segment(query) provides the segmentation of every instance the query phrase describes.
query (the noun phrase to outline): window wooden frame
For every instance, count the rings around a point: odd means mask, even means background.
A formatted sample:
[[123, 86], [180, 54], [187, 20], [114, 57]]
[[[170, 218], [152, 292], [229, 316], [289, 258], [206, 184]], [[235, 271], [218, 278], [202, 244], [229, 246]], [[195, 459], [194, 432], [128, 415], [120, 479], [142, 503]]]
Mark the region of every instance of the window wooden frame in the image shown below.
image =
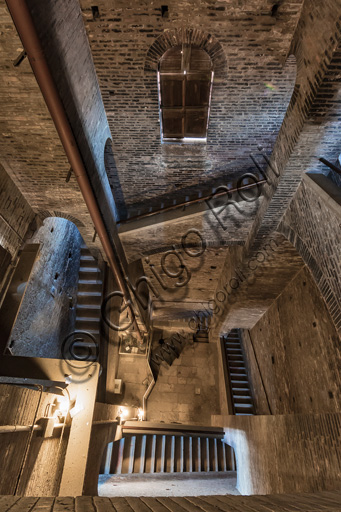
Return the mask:
[[160, 118], [161, 138], [162, 142], [180, 143], [195, 142], [206, 142], [213, 80], [214, 75], [212, 62], [209, 56], [203, 49], [183, 45], [169, 49], [160, 60], [158, 71], [158, 85]]

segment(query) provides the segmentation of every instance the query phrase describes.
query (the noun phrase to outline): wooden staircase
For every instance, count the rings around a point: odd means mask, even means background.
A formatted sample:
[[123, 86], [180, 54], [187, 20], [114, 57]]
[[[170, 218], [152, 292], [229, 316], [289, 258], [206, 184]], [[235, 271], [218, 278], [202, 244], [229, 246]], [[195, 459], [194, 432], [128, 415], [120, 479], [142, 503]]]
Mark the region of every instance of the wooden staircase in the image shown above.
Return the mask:
[[254, 415], [254, 406], [245, 363], [242, 348], [241, 341], [238, 329], [233, 329], [223, 338], [227, 370], [229, 378], [232, 400], [232, 405], [234, 410], [234, 414], [239, 415]]
[[129, 429], [123, 427], [123, 437], [119, 440], [109, 444], [103, 458], [100, 473], [105, 474], [158, 473], [211, 472], [223, 472], [235, 470], [235, 465], [233, 451], [231, 447], [224, 443], [224, 433], [223, 429], [208, 427], [200, 427], [179, 425], [150, 424], [148, 429], [148, 422], [143, 422], [143, 428], [139, 427], [140, 422], [129, 422]]

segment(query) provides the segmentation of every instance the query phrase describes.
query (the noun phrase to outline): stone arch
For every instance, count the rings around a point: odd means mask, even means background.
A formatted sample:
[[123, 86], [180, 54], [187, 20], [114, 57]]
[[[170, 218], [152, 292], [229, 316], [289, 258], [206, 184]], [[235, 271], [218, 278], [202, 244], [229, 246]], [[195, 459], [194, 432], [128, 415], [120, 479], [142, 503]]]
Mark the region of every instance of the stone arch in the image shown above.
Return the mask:
[[55, 210], [39, 210], [37, 213], [39, 218], [42, 222], [46, 219], [50, 217], [54, 218], [55, 217], [65, 219], [71, 222], [76, 226], [82, 237], [85, 243], [95, 258], [103, 259], [102, 252], [102, 248], [100, 243], [98, 243], [98, 239], [95, 235], [94, 227], [92, 223], [89, 225], [85, 225], [82, 221], [70, 214], [63, 212]]

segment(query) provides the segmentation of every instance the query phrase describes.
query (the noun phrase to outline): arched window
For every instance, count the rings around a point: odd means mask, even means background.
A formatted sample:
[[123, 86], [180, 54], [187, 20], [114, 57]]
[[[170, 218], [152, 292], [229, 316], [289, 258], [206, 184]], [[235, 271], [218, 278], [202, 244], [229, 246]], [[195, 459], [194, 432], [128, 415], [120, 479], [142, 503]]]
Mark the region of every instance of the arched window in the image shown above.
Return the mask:
[[211, 58], [204, 49], [188, 45], [172, 47], [160, 59], [158, 70], [158, 80], [161, 134], [162, 142], [206, 142], [209, 117], [211, 94], [214, 73]]

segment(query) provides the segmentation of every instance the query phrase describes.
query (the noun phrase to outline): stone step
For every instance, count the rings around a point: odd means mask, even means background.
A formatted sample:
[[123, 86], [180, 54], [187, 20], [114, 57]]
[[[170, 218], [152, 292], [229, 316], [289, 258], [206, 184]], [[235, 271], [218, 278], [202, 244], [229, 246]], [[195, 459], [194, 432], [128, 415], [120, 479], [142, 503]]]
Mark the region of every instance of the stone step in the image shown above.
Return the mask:
[[248, 389], [248, 383], [246, 380], [245, 382], [232, 379], [231, 378], [231, 383], [233, 388], [241, 388]]
[[[100, 335], [100, 331], [97, 329], [83, 329], [79, 328], [76, 324], [76, 330], [84, 331], [85, 332], [91, 334], [95, 337], [95, 338], [97, 341]], [[88, 342], [91, 343], [91, 341]]]
[[90, 292], [94, 292], [96, 291], [101, 292], [103, 284], [101, 280], [90, 280], [80, 279], [78, 283], [78, 289], [80, 292], [84, 292], [88, 291]]
[[[98, 311], [98, 314], [100, 314], [101, 306], [100, 304], [77, 304], [76, 309], [76, 311], [79, 310], [79, 314], [84, 316], [88, 310], [90, 314], [91, 313], [96, 314]], [[88, 315], [91, 316], [91, 315], [92, 314]], [[84, 311], [84, 315], [83, 313]]]
[[228, 364], [229, 368], [234, 368], [245, 369], [245, 367], [243, 361], [229, 361]]
[[232, 390], [233, 396], [243, 396], [247, 397], [251, 396], [251, 394], [250, 389], [245, 387], [246, 388], [238, 387], [232, 387]]
[[226, 350], [232, 349], [236, 349], [240, 350], [241, 348], [239, 343], [231, 342], [229, 343], [225, 343]]
[[242, 352], [241, 348], [233, 348], [227, 347], [229, 348], [226, 348], [227, 353], [233, 355], [243, 355]]
[[244, 367], [238, 368], [234, 368], [236, 367], [232, 368], [231, 369], [231, 373], [233, 373], [235, 375], [240, 375], [247, 376], [247, 373], [245, 368]]
[[80, 305], [99, 305], [100, 307], [102, 300], [102, 294], [99, 292], [90, 292], [86, 291], [88, 292], [78, 292], [77, 297], [77, 304]]
[[228, 353], [228, 358], [230, 361], [234, 361], [243, 362], [244, 360], [243, 356], [238, 354], [234, 354]]
[[100, 317], [81, 316], [77, 316], [76, 318], [76, 322], [78, 322], [82, 323], [87, 322], [91, 325], [97, 324], [100, 320]]
[[82, 267], [84, 265], [93, 266], [94, 263], [97, 267], [98, 266], [97, 262], [93, 256], [88, 254], [81, 254], [80, 260], [81, 264]]
[[230, 376], [231, 374], [231, 379], [233, 379], [235, 381], [241, 381], [248, 382], [248, 380], [247, 375], [243, 375], [231, 373]]
[[251, 396], [247, 396], [233, 395], [233, 397], [236, 405], [237, 404], [251, 404], [252, 406], [252, 398]]
[[85, 266], [81, 266], [79, 269], [79, 277], [81, 280], [84, 279], [97, 279], [101, 276], [101, 272], [99, 268], [97, 267]]
[[235, 403], [235, 409], [238, 409], [238, 412], [251, 412], [249, 411], [253, 410], [253, 405], [248, 403], [237, 403], [239, 402]]
[[96, 261], [94, 260], [87, 260], [85, 261], [81, 260], [80, 263], [80, 269], [85, 268], [90, 268], [94, 269], [97, 268], [98, 270], [98, 265]]

